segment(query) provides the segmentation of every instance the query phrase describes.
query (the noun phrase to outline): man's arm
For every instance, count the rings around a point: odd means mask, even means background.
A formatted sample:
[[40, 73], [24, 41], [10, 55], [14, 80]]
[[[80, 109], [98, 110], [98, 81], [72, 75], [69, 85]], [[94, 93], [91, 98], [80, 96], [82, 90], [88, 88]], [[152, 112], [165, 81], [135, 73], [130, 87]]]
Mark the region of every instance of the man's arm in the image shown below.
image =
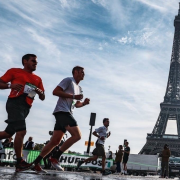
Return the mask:
[[43, 91], [41, 89], [37, 88], [35, 90], [38, 95], [39, 95], [39, 99], [43, 101], [45, 99], [45, 95]]
[[111, 134], [111, 133], [110, 131], [107, 135], [107, 139]]
[[102, 140], [104, 140], [104, 137], [100, 137], [99, 134], [98, 135], [96, 131], [95, 130], [92, 134], [97, 137], [101, 139]]
[[6, 83], [1, 79], [0, 80], [0, 89], [13, 89], [17, 91], [20, 91], [23, 87], [23, 85], [19, 84], [10, 84], [10, 85]]
[[92, 134], [97, 137], [100, 138], [100, 137], [95, 130]]
[[75, 105], [76, 108], [79, 108], [89, 104], [90, 103], [90, 99], [86, 98], [84, 101], [84, 102], [77, 101]]
[[77, 100], [81, 100], [83, 97], [83, 95], [72, 95], [64, 92], [62, 88], [58, 86], [53, 90], [53, 95], [64, 98], [68, 98], [73, 99], [73, 98]]

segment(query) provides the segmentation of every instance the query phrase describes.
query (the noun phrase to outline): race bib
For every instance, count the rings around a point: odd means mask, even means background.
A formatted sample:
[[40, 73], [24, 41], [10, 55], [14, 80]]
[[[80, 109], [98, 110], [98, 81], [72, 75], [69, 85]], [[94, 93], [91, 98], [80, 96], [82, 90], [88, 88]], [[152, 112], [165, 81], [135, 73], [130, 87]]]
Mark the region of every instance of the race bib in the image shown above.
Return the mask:
[[76, 102], [76, 100], [73, 100], [72, 103], [71, 108], [71, 112], [73, 112]]
[[24, 89], [24, 93], [27, 94], [28, 97], [34, 99], [34, 98], [36, 94], [35, 90], [37, 87], [29, 83], [26, 83]]

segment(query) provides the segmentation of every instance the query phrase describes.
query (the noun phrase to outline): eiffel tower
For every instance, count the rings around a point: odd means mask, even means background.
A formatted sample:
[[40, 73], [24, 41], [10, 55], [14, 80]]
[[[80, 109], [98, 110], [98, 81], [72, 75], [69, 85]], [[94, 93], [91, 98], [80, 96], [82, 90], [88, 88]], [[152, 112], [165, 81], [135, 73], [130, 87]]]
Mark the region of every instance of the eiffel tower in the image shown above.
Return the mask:
[[[171, 154], [175, 156], [180, 156], [180, 2], [179, 5], [179, 11], [177, 16], [175, 16], [174, 24], [175, 30], [174, 37], [170, 67], [168, 81], [166, 91], [164, 98], [164, 100], [160, 105], [160, 113], [156, 123], [152, 132], [147, 134], [146, 143], [139, 153], [140, 154], [150, 154], [154, 155], [158, 153], [162, 152], [164, 144], [168, 144], [171, 151]], [[177, 124], [177, 135], [168, 134], [164, 134], [167, 126], [167, 122], [170, 120], [176, 120]]]

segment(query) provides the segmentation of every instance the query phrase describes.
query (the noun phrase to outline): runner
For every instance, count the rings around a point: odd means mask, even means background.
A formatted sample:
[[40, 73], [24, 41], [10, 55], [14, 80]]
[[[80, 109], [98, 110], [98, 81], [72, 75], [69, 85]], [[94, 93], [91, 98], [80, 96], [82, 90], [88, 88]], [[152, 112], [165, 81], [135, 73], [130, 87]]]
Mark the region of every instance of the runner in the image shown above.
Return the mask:
[[45, 146], [40, 154], [36, 159], [34, 162], [35, 165], [34, 170], [38, 173], [42, 173], [46, 172], [40, 167], [39, 162], [50, 152], [51, 152], [54, 147], [58, 145], [66, 132], [67, 130], [71, 135], [71, 137], [65, 141], [58, 151], [53, 156], [50, 160], [53, 167], [58, 170], [62, 171], [64, 169], [60, 166], [59, 162], [59, 158], [63, 153], [65, 151], [75, 143], [81, 139], [81, 133], [77, 123], [72, 114], [74, 107], [79, 108], [89, 104], [90, 100], [90, 99], [87, 98], [82, 102], [79, 101], [83, 99], [82, 88], [78, 85], [80, 81], [84, 79], [84, 68], [79, 66], [75, 66], [72, 71], [73, 77], [69, 77], [62, 80], [54, 90], [52, 94], [59, 97], [59, 98], [53, 114], [55, 117], [56, 121], [52, 138], [51, 138], [49, 143]]
[[0, 133], [0, 139], [10, 138], [11, 137], [16, 133], [15, 139], [14, 142], [14, 147], [17, 159], [16, 170], [16, 172], [22, 171], [27, 169], [28, 168], [32, 165], [25, 162], [22, 158], [23, 140], [26, 133], [26, 125], [25, 120], [27, 116], [29, 113], [33, 100], [37, 92], [38, 96], [39, 94], [39, 99], [43, 100], [45, 99], [44, 90], [41, 78], [36, 75], [32, 72], [36, 70], [37, 62], [37, 56], [33, 54], [27, 54], [22, 57], [22, 63], [24, 67], [23, 69], [19, 68], [13, 68], [8, 70], [0, 79], [0, 89], [11, 89], [11, 91], [6, 104], [6, 110], [8, 114], [8, 118], [6, 121], [8, 124], [5, 130], [1, 132]]
[[127, 164], [130, 152], [130, 147], [128, 146], [129, 142], [126, 141], [125, 143], [125, 147], [123, 153], [124, 151], [123, 162], [123, 170], [122, 174], [127, 175]]
[[93, 132], [93, 135], [99, 138], [98, 139], [96, 142], [96, 148], [93, 150], [92, 155], [93, 153], [93, 157], [91, 157], [83, 161], [79, 161], [77, 165], [77, 169], [79, 169], [80, 166], [84, 163], [92, 161], [96, 161], [99, 156], [103, 157], [102, 158], [102, 175], [108, 175], [112, 173], [109, 171], [105, 171], [105, 167], [106, 161], [105, 163], [106, 158], [105, 151], [104, 147], [105, 139], [109, 137], [111, 134], [109, 131], [107, 134], [109, 124], [109, 120], [108, 118], [104, 118], [103, 121], [103, 125], [105, 126], [100, 127]]

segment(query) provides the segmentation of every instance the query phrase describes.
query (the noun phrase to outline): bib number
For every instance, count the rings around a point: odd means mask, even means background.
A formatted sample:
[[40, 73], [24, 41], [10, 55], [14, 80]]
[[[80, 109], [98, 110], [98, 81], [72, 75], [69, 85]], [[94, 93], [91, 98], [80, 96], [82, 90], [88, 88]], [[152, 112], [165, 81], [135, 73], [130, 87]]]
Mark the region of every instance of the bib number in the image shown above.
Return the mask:
[[71, 112], [73, 112], [76, 102], [74, 99], [71, 106]]
[[28, 97], [34, 99], [34, 98], [36, 94], [35, 90], [36, 88], [37, 87], [29, 83], [26, 83], [24, 89], [24, 93], [27, 94]]

